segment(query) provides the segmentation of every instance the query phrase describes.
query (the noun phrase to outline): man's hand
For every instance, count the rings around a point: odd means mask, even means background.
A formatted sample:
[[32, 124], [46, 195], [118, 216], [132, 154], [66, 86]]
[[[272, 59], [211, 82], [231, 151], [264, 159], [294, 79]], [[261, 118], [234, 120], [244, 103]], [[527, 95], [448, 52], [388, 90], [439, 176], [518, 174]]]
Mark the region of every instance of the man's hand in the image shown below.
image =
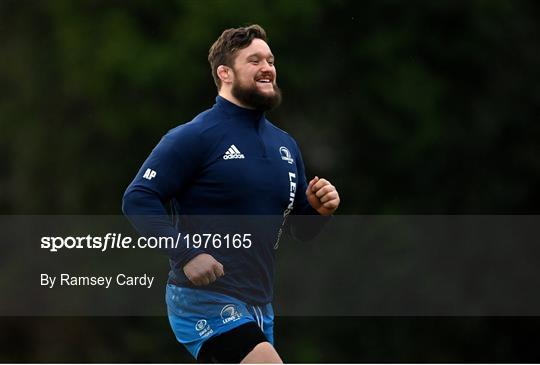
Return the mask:
[[335, 187], [330, 182], [323, 178], [319, 179], [316, 175], [309, 183], [306, 193], [307, 199], [311, 206], [321, 215], [328, 216], [334, 213], [337, 209], [340, 203], [339, 195]]
[[211, 255], [203, 253], [196, 256], [187, 263], [183, 268], [183, 270], [188, 279], [195, 285], [200, 286], [208, 285], [224, 275], [223, 265], [213, 258]]

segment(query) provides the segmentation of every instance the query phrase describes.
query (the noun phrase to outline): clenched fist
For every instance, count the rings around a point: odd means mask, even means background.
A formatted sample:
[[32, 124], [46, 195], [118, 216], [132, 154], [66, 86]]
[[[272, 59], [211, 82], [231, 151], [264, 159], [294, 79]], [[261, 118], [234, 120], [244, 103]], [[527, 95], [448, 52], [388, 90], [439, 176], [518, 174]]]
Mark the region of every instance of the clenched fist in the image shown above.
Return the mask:
[[328, 216], [334, 213], [337, 209], [340, 203], [340, 197], [335, 187], [327, 180], [316, 176], [309, 183], [306, 193], [308, 201], [313, 208], [321, 215]]
[[223, 265], [213, 258], [211, 255], [203, 253], [196, 256], [187, 263], [183, 268], [183, 270], [187, 278], [196, 286], [205, 286], [217, 280], [217, 278], [224, 276], [224, 272]]

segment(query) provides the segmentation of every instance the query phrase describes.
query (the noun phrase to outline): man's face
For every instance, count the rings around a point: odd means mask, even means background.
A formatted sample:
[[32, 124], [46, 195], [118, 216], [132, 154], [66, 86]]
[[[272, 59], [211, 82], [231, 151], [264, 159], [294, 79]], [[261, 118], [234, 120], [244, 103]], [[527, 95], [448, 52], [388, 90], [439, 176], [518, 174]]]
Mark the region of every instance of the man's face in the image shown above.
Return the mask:
[[231, 91], [234, 97], [246, 105], [255, 109], [264, 111], [273, 109], [279, 105], [281, 101], [281, 92], [276, 83], [276, 71], [274, 63], [274, 57], [268, 45], [265, 41], [255, 38], [249, 46], [238, 51], [235, 58], [233, 67], [234, 79]]

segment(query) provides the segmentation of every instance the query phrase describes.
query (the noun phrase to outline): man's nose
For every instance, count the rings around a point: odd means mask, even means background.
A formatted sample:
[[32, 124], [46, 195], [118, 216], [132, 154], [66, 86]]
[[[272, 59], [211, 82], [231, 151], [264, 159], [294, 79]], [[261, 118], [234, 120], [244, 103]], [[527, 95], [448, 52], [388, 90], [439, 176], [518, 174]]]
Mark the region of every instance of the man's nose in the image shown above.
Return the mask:
[[270, 71], [274, 69], [274, 65], [272, 64], [271, 64], [265, 60], [264, 59], [261, 63], [261, 71]]

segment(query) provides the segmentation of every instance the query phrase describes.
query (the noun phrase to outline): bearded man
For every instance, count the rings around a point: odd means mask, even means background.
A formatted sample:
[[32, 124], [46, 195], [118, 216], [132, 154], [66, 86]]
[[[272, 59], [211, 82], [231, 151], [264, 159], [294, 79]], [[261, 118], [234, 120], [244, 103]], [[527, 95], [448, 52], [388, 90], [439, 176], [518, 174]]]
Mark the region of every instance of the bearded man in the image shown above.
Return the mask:
[[[208, 58], [218, 93], [215, 104], [192, 120], [169, 131], [154, 149], [126, 191], [123, 202], [123, 211], [142, 234], [176, 237], [183, 228], [169, 219], [165, 205], [170, 202], [178, 216], [203, 215], [273, 215], [283, 218], [277, 239], [251, 243], [251, 237], [242, 236], [242, 249], [223, 249], [219, 246], [185, 245], [168, 250], [171, 269], [167, 286], [166, 299], [169, 321], [176, 337], [199, 362], [281, 363], [281, 359], [274, 347], [273, 331], [274, 315], [271, 304], [275, 250], [282, 231], [294, 232], [294, 228], [284, 224], [288, 215], [331, 216], [340, 204], [338, 192], [326, 179], [315, 177], [307, 184], [300, 150], [293, 138], [267, 120], [264, 113], [278, 106], [281, 101], [281, 92], [277, 85], [274, 59], [264, 29], [257, 25], [225, 30], [210, 49]], [[307, 227], [315, 232], [321, 227]], [[153, 216], [147, 219], [135, 218], [141, 216]]]

